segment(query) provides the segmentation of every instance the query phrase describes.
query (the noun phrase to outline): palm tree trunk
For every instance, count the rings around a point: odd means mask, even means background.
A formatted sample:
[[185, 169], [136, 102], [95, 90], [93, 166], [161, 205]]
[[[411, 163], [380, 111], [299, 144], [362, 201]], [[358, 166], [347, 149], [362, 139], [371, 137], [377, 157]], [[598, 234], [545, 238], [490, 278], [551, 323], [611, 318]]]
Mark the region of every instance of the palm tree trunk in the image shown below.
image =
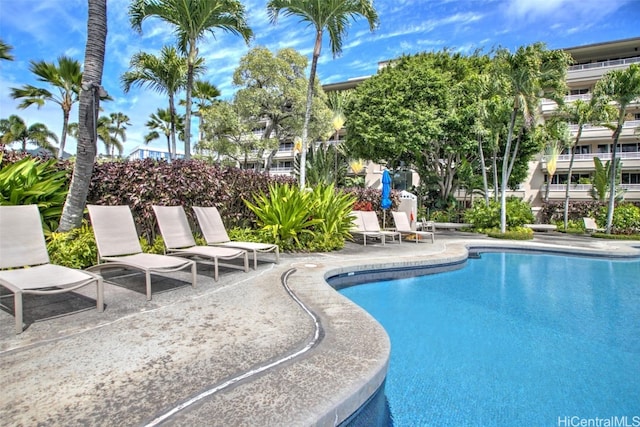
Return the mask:
[[610, 190], [607, 215], [606, 234], [611, 234], [612, 223], [615, 206], [616, 190], [616, 156], [619, 137], [621, 133], [624, 122], [624, 111], [623, 109], [619, 117], [618, 124], [613, 136], [613, 148], [610, 166], [610, 185], [609, 192]]
[[191, 123], [192, 94], [194, 81], [194, 63], [197, 55], [196, 46], [196, 40], [189, 40], [189, 54], [187, 60], [187, 81], [185, 99], [186, 97], [186, 105], [184, 131], [184, 138], [185, 160], [190, 160], [191, 156], [191, 147], [190, 143]]
[[95, 130], [99, 108], [99, 90], [102, 79], [107, 31], [107, 9], [106, 0], [88, 0], [87, 40], [82, 81], [82, 88], [90, 87], [89, 90], [81, 90], [79, 101], [79, 121], [77, 155], [69, 191], [63, 209], [58, 231], [68, 231], [81, 225], [93, 169], [97, 146]]
[[63, 109], [63, 126], [62, 133], [60, 141], [60, 147], [58, 155], [58, 158], [62, 158], [63, 156], [64, 151], [66, 143], [66, 139], [68, 126], [70, 111], [71, 110], [67, 110]]
[[169, 96], [170, 125], [171, 145], [169, 148], [169, 160], [175, 160], [177, 155], [176, 134], [176, 128], [175, 124], [176, 120], [175, 115], [176, 117], [175, 111], [174, 98], [172, 93], [170, 93]]
[[500, 228], [503, 235], [506, 231], [506, 195], [508, 176], [508, 172], [510, 156], [511, 145], [517, 112], [519, 108], [515, 107], [512, 112], [510, 122], [506, 145], [503, 158], [502, 173], [501, 192], [500, 199], [501, 203], [500, 216]]
[[484, 194], [485, 204], [488, 208], [489, 204], [488, 186], [486, 166], [484, 156], [482, 142], [482, 138], [478, 137], [479, 154], [480, 158], [482, 178], [483, 182], [483, 188]]
[[580, 139], [582, 131], [583, 125], [581, 122], [578, 126], [578, 131], [574, 143], [571, 148], [571, 154], [569, 167], [568, 172], [568, 179], [567, 186], [565, 191], [564, 214], [564, 228], [566, 232], [568, 225], [568, 214], [570, 194], [570, 187], [571, 183], [573, 166], [574, 162], [575, 154], [575, 150]]
[[306, 105], [302, 136], [302, 141], [300, 165], [300, 189], [304, 189], [306, 185], [306, 162], [307, 146], [308, 130], [310, 121], [315, 79], [318, 60], [321, 52], [322, 38], [322, 30], [317, 30], [315, 43], [311, 66], [310, 74], [308, 83]]

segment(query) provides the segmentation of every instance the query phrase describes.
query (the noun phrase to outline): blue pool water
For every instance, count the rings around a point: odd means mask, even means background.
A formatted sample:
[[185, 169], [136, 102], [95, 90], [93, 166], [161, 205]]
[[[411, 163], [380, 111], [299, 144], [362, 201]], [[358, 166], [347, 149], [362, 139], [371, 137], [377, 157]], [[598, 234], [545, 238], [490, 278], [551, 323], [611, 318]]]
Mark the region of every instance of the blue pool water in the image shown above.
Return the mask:
[[640, 426], [640, 261], [617, 261], [578, 257], [509, 253], [483, 253], [480, 259], [470, 259], [464, 268], [444, 273], [397, 280], [391, 280], [344, 288], [339, 291], [372, 314], [386, 328], [392, 343], [391, 359], [385, 387], [387, 419], [382, 424], [398, 426], [561, 426], [596, 418], [617, 417], [630, 425]]

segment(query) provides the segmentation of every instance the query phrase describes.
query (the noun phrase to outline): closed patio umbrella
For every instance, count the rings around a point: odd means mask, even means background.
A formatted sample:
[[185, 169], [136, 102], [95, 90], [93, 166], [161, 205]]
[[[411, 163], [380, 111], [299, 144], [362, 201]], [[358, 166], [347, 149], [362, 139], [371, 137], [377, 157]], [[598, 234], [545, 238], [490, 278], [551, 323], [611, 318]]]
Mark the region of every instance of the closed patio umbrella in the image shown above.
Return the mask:
[[[387, 169], [385, 169], [382, 174], [382, 181], [381, 207], [384, 211], [388, 209], [392, 206], [392, 202], [390, 198], [391, 192], [391, 186], [392, 180], [390, 175]], [[383, 212], [383, 229], [385, 228], [386, 216], [386, 212]]]

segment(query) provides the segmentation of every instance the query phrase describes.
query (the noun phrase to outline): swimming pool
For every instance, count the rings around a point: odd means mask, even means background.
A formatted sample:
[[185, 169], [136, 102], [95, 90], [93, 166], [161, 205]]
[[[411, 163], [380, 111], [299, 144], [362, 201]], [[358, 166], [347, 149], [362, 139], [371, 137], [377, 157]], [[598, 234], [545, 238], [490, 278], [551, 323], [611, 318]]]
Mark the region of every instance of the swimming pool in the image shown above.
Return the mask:
[[391, 339], [392, 351], [385, 389], [388, 418], [382, 423], [396, 426], [495, 425], [542, 425], [571, 426], [580, 421], [616, 417], [630, 425], [640, 425], [640, 282], [640, 260], [615, 261], [591, 258], [524, 253], [483, 253], [480, 259], [469, 259], [464, 268], [440, 274], [377, 282], [344, 288], [340, 292], [364, 308], [384, 326]]

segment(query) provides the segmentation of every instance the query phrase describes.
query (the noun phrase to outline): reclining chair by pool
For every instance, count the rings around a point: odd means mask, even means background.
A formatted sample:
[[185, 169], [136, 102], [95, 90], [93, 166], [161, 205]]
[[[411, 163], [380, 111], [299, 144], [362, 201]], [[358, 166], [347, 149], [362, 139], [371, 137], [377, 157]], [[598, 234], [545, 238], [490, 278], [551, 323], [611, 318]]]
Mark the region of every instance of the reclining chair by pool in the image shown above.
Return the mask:
[[428, 237], [431, 239], [431, 243], [434, 243], [434, 233], [430, 231], [419, 231], [411, 230], [409, 219], [405, 212], [399, 212], [393, 211], [392, 213], [397, 232], [398, 232], [402, 235], [414, 236], [417, 244], [422, 240], [427, 240], [422, 237]]
[[197, 269], [194, 261], [174, 256], [144, 253], [141, 248], [132, 214], [129, 207], [124, 205], [116, 206], [109, 206], [87, 205], [98, 250], [98, 264], [89, 268], [89, 270], [101, 270], [107, 268], [120, 268], [140, 270], [145, 273], [147, 300], [151, 300], [151, 273], [167, 273], [191, 268], [192, 281], [192, 287], [196, 287]]
[[353, 227], [350, 231], [350, 233], [362, 236], [366, 247], [367, 237], [380, 239], [383, 245], [386, 245], [386, 237], [391, 237], [392, 241], [395, 241], [395, 237], [398, 237], [400, 243], [401, 241], [401, 235], [398, 231], [382, 230], [380, 227], [377, 215], [375, 211], [352, 211], [351, 215], [355, 217], [353, 223]]
[[263, 253], [274, 252], [275, 256], [275, 263], [279, 263], [279, 248], [277, 244], [262, 243], [256, 242], [232, 241], [229, 237], [219, 212], [216, 207], [198, 207], [194, 206], [193, 209], [196, 215], [199, 226], [204, 238], [208, 245], [235, 248], [245, 250], [253, 254], [254, 269], [257, 269], [257, 252]]
[[69, 292], [88, 285], [96, 284], [97, 290], [96, 302], [98, 311], [102, 312], [104, 308], [103, 299], [103, 280], [101, 276], [89, 272], [51, 264], [47, 250], [42, 227], [41, 219], [37, 205], [23, 205], [19, 206], [0, 206], [0, 285], [13, 293], [14, 298], [15, 331], [17, 335], [23, 332], [23, 294], [42, 295], [48, 295]]
[[590, 233], [597, 232], [603, 232], [606, 230], [598, 227], [596, 222], [593, 218], [585, 217], [584, 216], [583, 220], [585, 228], [586, 231]]
[[[214, 280], [218, 281], [218, 272], [219, 260], [229, 260], [237, 258], [243, 258], [243, 270], [248, 273], [248, 255], [246, 251], [241, 249], [197, 245], [188, 222], [187, 216], [182, 206], [158, 206], [154, 205], [153, 207], [164, 242], [167, 253], [181, 256], [190, 257], [212, 260], [214, 267]], [[232, 264], [225, 265], [232, 268], [241, 268]]]

